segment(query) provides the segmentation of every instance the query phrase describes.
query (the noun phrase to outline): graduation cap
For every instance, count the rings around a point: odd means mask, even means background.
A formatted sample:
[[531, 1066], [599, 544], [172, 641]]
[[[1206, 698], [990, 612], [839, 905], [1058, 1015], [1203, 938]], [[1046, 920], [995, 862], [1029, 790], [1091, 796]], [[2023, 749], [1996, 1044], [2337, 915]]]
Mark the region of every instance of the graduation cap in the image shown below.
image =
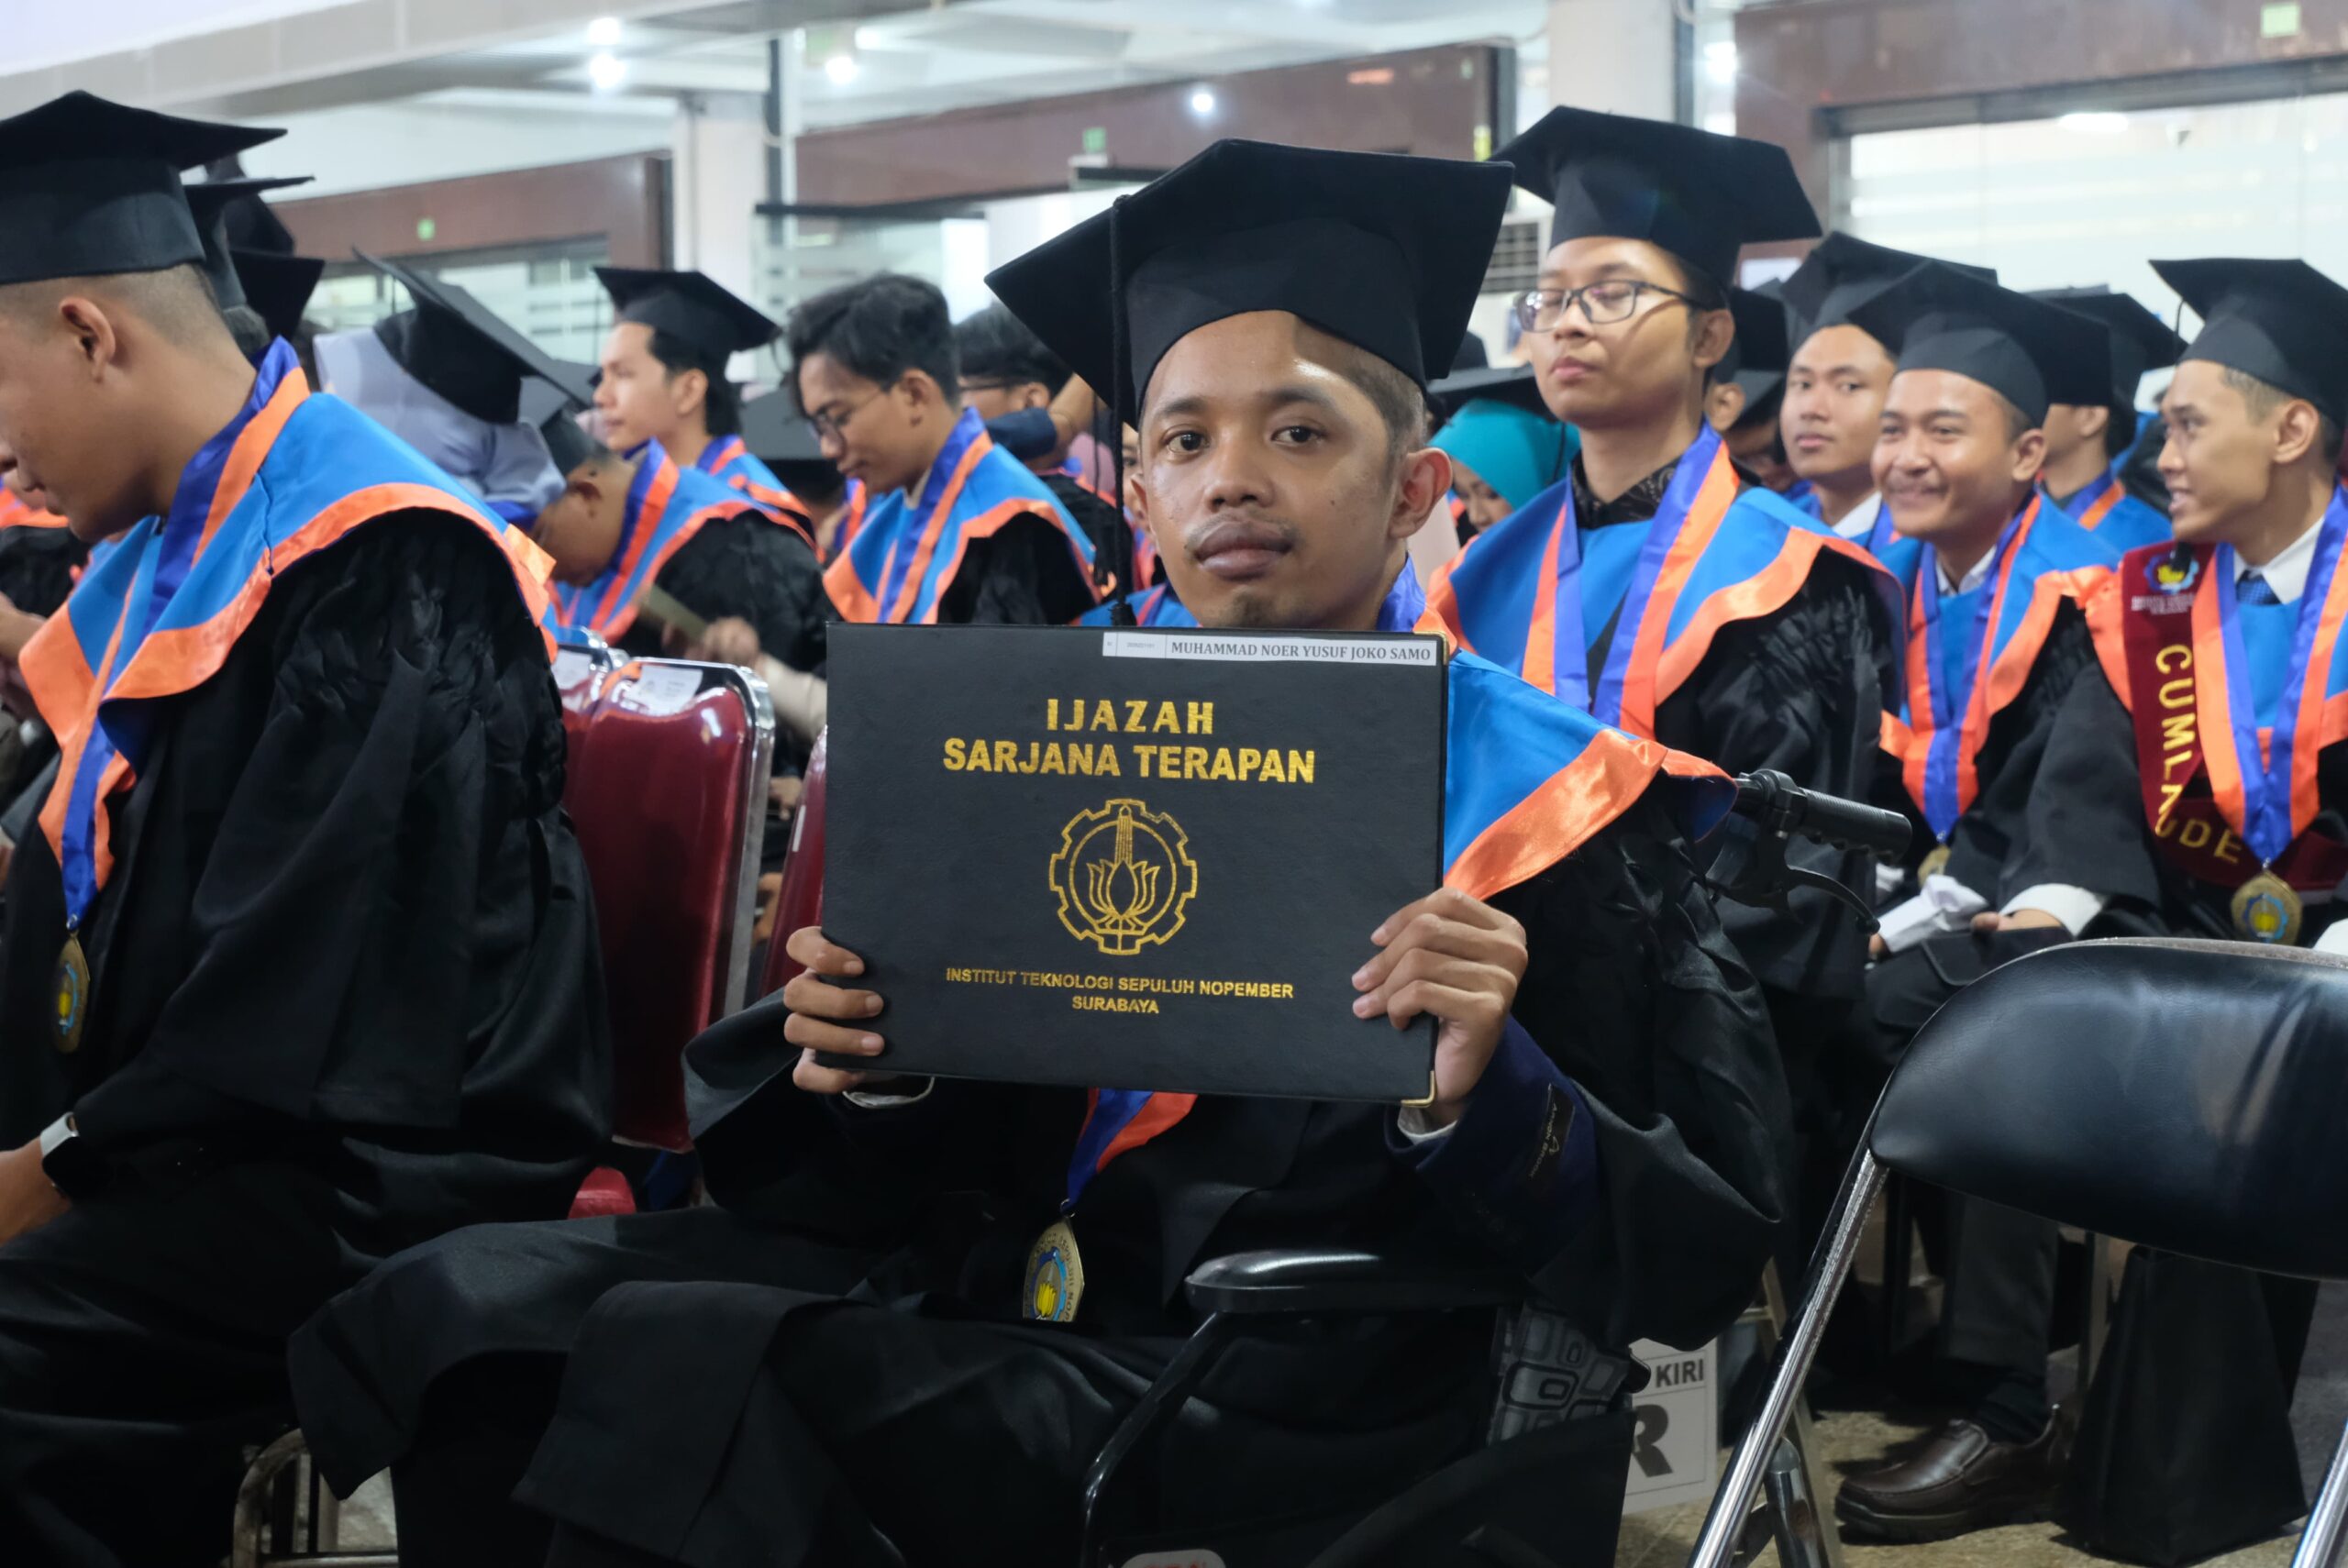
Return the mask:
[[590, 403], [577, 394], [582, 389], [591, 387], [595, 368], [566, 360], [551, 359], [565, 376], [560, 383], [535, 374], [523, 378], [518, 393], [519, 420], [538, 428], [559, 469], [566, 475], [604, 448], [579, 424], [577, 416]]
[[640, 323], [675, 337], [720, 364], [735, 352], [754, 350], [771, 341], [781, 329], [770, 318], [699, 271], [681, 271], [604, 266], [594, 271], [612, 299], [622, 322]]
[[1464, 334], [1460, 346], [1453, 359], [1451, 369], [1454, 373], [1490, 368], [1489, 352], [1481, 337], [1472, 331]]
[[325, 262], [318, 259], [232, 248], [230, 257], [244, 302], [260, 315], [273, 337], [292, 339], [298, 334], [308, 303], [323, 272]]
[[[1191, 331], [1235, 315], [1284, 311], [1388, 362], [1422, 387], [1454, 361], [1493, 250], [1511, 182], [1505, 166], [1388, 154], [1335, 151], [1226, 138], [1099, 215], [989, 274], [989, 287], [1090, 385], [1132, 410], [1163, 355]], [[1116, 345], [1128, 342], [1129, 379], [1119, 388]]]
[[2303, 260], [2211, 259], [2152, 262], [2154, 271], [2200, 315], [2204, 326], [2180, 358], [2211, 362], [2245, 373], [2291, 396], [2307, 400], [2336, 425], [2348, 425], [2348, 291]]
[[520, 392], [526, 376], [547, 381], [582, 406], [593, 401], [593, 388], [570, 368], [552, 358], [493, 313], [460, 286], [361, 251], [358, 257], [403, 285], [415, 302], [414, 307], [377, 322], [374, 331], [394, 360], [418, 381], [464, 413], [493, 425], [513, 424], [520, 418]]
[[1733, 287], [1727, 292], [1735, 331], [1728, 352], [1711, 370], [1711, 379], [1715, 382], [1733, 380], [1745, 388], [1749, 402], [1755, 397], [1755, 385], [1762, 385], [1764, 392], [1784, 376], [1789, 357], [1785, 306], [1774, 283], [1754, 290]]
[[827, 492], [841, 483], [836, 468], [824, 454], [794, 396], [787, 390], [778, 390], [744, 403], [740, 434], [749, 453], [771, 468], [791, 490], [814, 493]]
[[1540, 393], [1536, 372], [1527, 364], [1459, 370], [1431, 384], [1427, 389], [1428, 398], [1441, 416], [1447, 419], [1468, 403], [1479, 401], [1497, 402], [1549, 418], [1555, 418]]
[[1512, 164], [1519, 186], [1554, 204], [1550, 245], [1591, 236], [1646, 240], [1657, 245], [1721, 286], [1733, 282], [1738, 252], [1746, 244], [1812, 237], [1822, 229], [1786, 150], [1775, 144], [1641, 118], [1559, 106], [1494, 154], [1495, 160]]
[[2110, 401], [2114, 409], [2134, 410], [2139, 383], [2151, 370], [2174, 365], [2186, 349], [2185, 339], [2134, 298], [2101, 284], [2089, 287], [2035, 291], [2032, 296], [2103, 323], [2109, 331], [2114, 392]]
[[282, 131], [188, 119], [129, 107], [77, 90], [0, 122], [0, 285], [68, 277], [154, 271], [204, 259], [204, 245], [179, 177], [181, 172], [282, 137]]
[[1784, 282], [1781, 293], [1793, 319], [1790, 340], [1795, 348], [1823, 327], [1851, 323], [1853, 312], [1914, 269], [1931, 262], [1989, 283], [1998, 282], [1995, 270], [1946, 261], [1876, 244], [1840, 231], [1827, 236]]
[[1914, 269], [1853, 311], [1849, 321], [1895, 350], [1898, 370], [1939, 370], [1967, 377], [2001, 394], [2034, 424], [2043, 421], [2051, 403], [2099, 403], [2108, 393], [2110, 377], [2106, 332], [2100, 324], [1942, 263], [1931, 262]]
[[230, 214], [249, 204], [260, 206], [260, 193], [309, 183], [312, 176], [282, 178], [238, 177], [187, 185], [184, 193], [203, 246], [202, 265], [218, 304], [224, 311], [249, 302], [231, 254]]

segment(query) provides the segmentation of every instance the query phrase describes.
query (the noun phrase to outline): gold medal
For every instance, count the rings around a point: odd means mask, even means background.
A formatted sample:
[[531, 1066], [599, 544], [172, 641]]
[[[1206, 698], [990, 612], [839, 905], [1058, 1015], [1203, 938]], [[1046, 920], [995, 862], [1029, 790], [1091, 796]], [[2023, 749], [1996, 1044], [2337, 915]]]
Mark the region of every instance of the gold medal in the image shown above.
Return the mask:
[[82, 1042], [88, 1008], [91, 977], [86, 956], [75, 933], [69, 931], [57, 962], [54, 978], [54, 1044], [62, 1055], [74, 1053]]
[[1022, 1312], [1024, 1319], [1034, 1321], [1066, 1322], [1072, 1321], [1081, 1298], [1084, 1278], [1080, 1253], [1070, 1225], [1064, 1218], [1047, 1227], [1033, 1247], [1027, 1264]]
[[1918, 873], [1920, 882], [1944, 872], [1951, 857], [1951, 848], [1945, 844], [1941, 844], [1927, 854], [1920, 864]]
[[2300, 894], [2269, 869], [2263, 869], [2235, 890], [2231, 906], [2232, 919], [2237, 931], [2249, 940], [2267, 944], [2296, 945], [2303, 923], [2304, 903]]

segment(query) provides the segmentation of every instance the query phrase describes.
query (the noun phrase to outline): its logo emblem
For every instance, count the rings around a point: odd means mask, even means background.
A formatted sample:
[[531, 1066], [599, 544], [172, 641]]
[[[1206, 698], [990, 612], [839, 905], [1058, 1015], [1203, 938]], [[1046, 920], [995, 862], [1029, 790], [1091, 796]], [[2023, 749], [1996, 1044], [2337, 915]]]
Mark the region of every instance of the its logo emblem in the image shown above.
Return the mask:
[[1138, 799], [1118, 798], [1076, 816], [1064, 827], [1060, 847], [1049, 861], [1048, 879], [1058, 899], [1058, 918], [1070, 933], [1110, 955], [1129, 956], [1149, 944], [1168, 942], [1182, 926], [1188, 903], [1197, 891], [1198, 869], [1187, 851], [1187, 834], [1170, 815], [1152, 812]]
[[2146, 578], [2150, 588], [2164, 593], [2180, 593], [2191, 590], [2197, 583], [2201, 571], [2201, 561], [2188, 550], [2181, 548], [2154, 558], [2146, 568]]

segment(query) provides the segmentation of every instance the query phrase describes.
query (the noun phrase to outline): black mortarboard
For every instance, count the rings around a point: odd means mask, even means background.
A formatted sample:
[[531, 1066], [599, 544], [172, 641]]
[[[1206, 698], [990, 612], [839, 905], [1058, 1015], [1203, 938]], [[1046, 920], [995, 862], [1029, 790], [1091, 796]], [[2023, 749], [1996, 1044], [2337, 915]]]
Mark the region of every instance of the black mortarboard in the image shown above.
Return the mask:
[[1555, 204], [1549, 244], [1595, 236], [1650, 240], [1723, 287], [1733, 282], [1738, 251], [1747, 244], [1812, 237], [1821, 232], [1816, 215], [1785, 150], [1776, 144], [1636, 117], [1559, 106], [1493, 155], [1513, 166], [1519, 186]]
[[2210, 259], [2153, 261], [2154, 270], [2202, 318], [2203, 326], [2180, 359], [2204, 360], [2236, 370], [2294, 397], [2306, 399], [2335, 425], [2348, 425], [2348, 291], [2301, 259]]
[[186, 185], [185, 195], [203, 246], [202, 265], [219, 305], [225, 310], [248, 304], [247, 294], [231, 254], [230, 212], [249, 203], [260, 205], [259, 193], [308, 183], [311, 176], [282, 178], [240, 177]]
[[2186, 348], [2185, 340], [2133, 297], [2101, 285], [2034, 292], [2033, 297], [2099, 321], [2108, 328], [2113, 377], [2112, 407], [2133, 411], [2139, 384], [2151, 370], [2173, 366]]
[[1117, 321], [1112, 301], [1122, 301], [1131, 377], [1121, 403], [1135, 410], [1157, 362], [1177, 341], [1198, 328], [1237, 314], [1284, 311], [1391, 364], [1421, 386], [1454, 361], [1492, 253], [1511, 183], [1507, 166], [1397, 155], [1324, 150], [1227, 138], [1074, 228], [989, 274], [989, 287], [1091, 386], [1114, 399]]
[[569, 367], [544, 352], [458, 285], [417, 272], [403, 264], [358, 252], [360, 258], [405, 286], [415, 304], [413, 308], [378, 321], [374, 330], [392, 358], [419, 382], [463, 412], [491, 424], [511, 424], [519, 420], [521, 386], [526, 375], [547, 381], [582, 406], [593, 401], [593, 389]]
[[621, 321], [640, 323], [673, 337], [720, 363], [734, 352], [755, 350], [770, 341], [781, 329], [774, 321], [701, 272], [606, 267], [595, 268], [596, 275], [611, 296]]
[[1777, 287], [1772, 283], [1757, 290], [1729, 289], [1729, 305], [1734, 324], [1734, 334], [1728, 354], [1712, 369], [1711, 380], [1717, 381], [1735, 380], [1746, 387], [1748, 401], [1755, 396], [1754, 385], [1746, 377], [1758, 377], [1767, 385], [1784, 375], [1789, 357], [1786, 308]]
[[1489, 352], [1481, 337], [1474, 332], [1464, 333], [1458, 350], [1454, 355], [1451, 370], [1454, 373], [1490, 368]]
[[559, 469], [567, 475], [602, 448], [579, 423], [576, 417], [589, 403], [578, 394], [592, 386], [594, 367], [555, 359], [550, 360], [564, 375], [559, 383], [535, 374], [523, 378], [518, 393], [519, 419], [538, 428]]
[[179, 177], [183, 171], [276, 138], [283, 131], [187, 119], [129, 107], [77, 90], [0, 122], [0, 285], [70, 277], [152, 271], [203, 260], [204, 248]]
[[1933, 262], [1990, 284], [1998, 282], [1995, 270], [1945, 261], [1875, 244], [1838, 231], [1822, 239], [1781, 286], [1790, 320], [1789, 333], [1792, 346], [1797, 347], [1823, 327], [1848, 323], [1854, 311], [1917, 267]]
[[325, 262], [319, 259], [234, 249], [230, 255], [245, 302], [261, 316], [272, 337], [292, 339], [297, 335], [309, 301], [323, 272]]
[[1470, 401], [1494, 401], [1554, 419], [1541, 394], [1535, 370], [1529, 365], [1510, 365], [1457, 371], [1428, 386], [1428, 397], [1441, 417], [1447, 418]]
[[840, 484], [837, 469], [824, 454], [793, 394], [787, 390], [779, 390], [744, 403], [741, 436], [750, 454], [770, 466], [792, 491], [825, 494]]
[[1928, 261], [1852, 310], [1849, 321], [1894, 350], [1899, 370], [1937, 370], [1963, 375], [1998, 392], [2036, 425], [2054, 403], [2097, 404], [2107, 395], [2110, 380], [2107, 332], [2099, 323], [2007, 289], [1945, 264]]

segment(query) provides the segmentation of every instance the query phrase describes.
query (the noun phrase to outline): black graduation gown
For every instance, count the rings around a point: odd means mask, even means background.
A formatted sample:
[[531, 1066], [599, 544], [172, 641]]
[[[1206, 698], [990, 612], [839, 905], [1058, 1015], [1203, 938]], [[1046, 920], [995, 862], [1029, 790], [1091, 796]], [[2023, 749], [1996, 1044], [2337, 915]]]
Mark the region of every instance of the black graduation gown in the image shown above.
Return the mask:
[[[758, 633], [761, 652], [795, 669], [816, 674], [825, 667], [828, 624], [837, 619], [812, 547], [797, 531], [755, 512], [710, 519], [662, 565], [656, 585], [708, 622], [734, 616], [748, 622]], [[658, 654], [659, 635], [646, 624], [640, 632], [633, 625], [622, 643], [633, 652]]]
[[[2074, 684], [2043, 766], [2041, 786], [2032, 801], [2017, 887], [2043, 882], [2070, 883], [2111, 894], [2088, 935], [2168, 935], [2237, 940], [2231, 915], [2232, 889], [2194, 878], [2159, 851], [2145, 818], [2132, 718], [2109, 680], [2099, 672]], [[2318, 761], [2319, 812], [2308, 831], [2348, 842], [2348, 745], [2325, 748]], [[2300, 944], [2309, 946], [2343, 911], [2338, 900], [2307, 907]], [[2206, 771], [2187, 787], [2188, 794], [2208, 795]]]
[[43, 834], [18, 845], [0, 940], [0, 1146], [17, 1146], [71, 1108], [87, 1144], [119, 1163], [106, 1188], [0, 1251], [0, 1562], [211, 1565], [223, 1555], [243, 1445], [290, 1425], [282, 1337], [377, 1259], [468, 1221], [559, 1215], [607, 1127], [609, 1069], [589, 884], [559, 803], [565, 745], [542, 644], [496, 551], [471, 526], [430, 513], [382, 518], [288, 569], [217, 673], [191, 693], [161, 701], [151, 757], [112, 822], [116, 864], [83, 928], [94, 980], [84, 1040], [70, 1056], [52, 1045], [53, 968], [64, 926], [60, 871]]
[[[1656, 740], [1736, 774], [1774, 767], [1802, 787], [1846, 798], [1863, 797], [1872, 780], [1889, 667], [1890, 635], [1879, 596], [1859, 566], [1828, 554], [1789, 601], [1767, 615], [1723, 624], [1696, 671], [1656, 710]], [[1789, 897], [1786, 914], [1758, 906], [1722, 904], [1721, 913], [1729, 935], [1765, 988], [1783, 1034], [1790, 1014], [1808, 1017], [1822, 1001], [1833, 1009], [1858, 995], [1866, 959], [1866, 938], [1844, 908], [1824, 895], [1800, 889]], [[1577, 458], [1573, 470], [1578, 516], [1596, 528], [1644, 524], [1653, 518], [1678, 464], [1667, 467], [1609, 503], [1595, 502]], [[1870, 873], [1868, 856], [1802, 841], [1789, 849], [1788, 861], [1863, 889]], [[1619, 627], [1610, 623], [1590, 648], [1589, 679], [1594, 690]]]
[[[396, 1460], [404, 1537], [432, 1551], [504, 1537], [490, 1518], [530, 1452], [520, 1441], [499, 1474], [465, 1436], [552, 1392], [549, 1359], [568, 1355], [560, 1416], [536, 1453], [524, 1500], [570, 1522], [694, 1564], [865, 1562], [882, 1530], [912, 1562], [1067, 1560], [1081, 1476], [1092, 1452], [1193, 1324], [1180, 1283], [1199, 1260], [1251, 1248], [1356, 1243], [1516, 1262], [1535, 1292], [1600, 1344], [1702, 1342], [1747, 1304], [1782, 1215], [1776, 1167], [1789, 1112], [1758, 999], [1657, 805], [1645, 801], [1550, 872], [1498, 900], [1528, 924], [1534, 962], [1515, 1006], [1519, 1022], [1586, 1093], [1596, 1134], [1601, 1192], [1593, 1213], [1561, 1252], [1527, 1259], [1513, 1222], [1482, 1204], [1449, 1205], [1390, 1150], [1390, 1109], [1318, 1103], [1206, 1099], [1172, 1130], [1117, 1159], [1088, 1187], [1076, 1219], [1088, 1283], [1075, 1327], [1017, 1323], [1027, 1249], [1057, 1210], [1084, 1101], [1078, 1092], [940, 1082], [918, 1105], [869, 1111], [796, 1091], [783, 1043], [692, 1055], [698, 1143], [719, 1209], [554, 1225], [479, 1228], [418, 1249], [335, 1302], [295, 1338], [290, 1353], [305, 1424], [324, 1473], [340, 1488]], [[1160, 1472], [1158, 1499], [1168, 1516], [1375, 1499], [1475, 1440], [1489, 1413], [1489, 1316], [1469, 1314], [1246, 1345], [1205, 1388], [1220, 1421], [1213, 1441], [1178, 1446]], [[435, 1485], [453, 1489], [456, 1529], [423, 1506]], [[1600, 1507], [1610, 1537], [1620, 1491]]]
[[1012, 518], [990, 536], [970, 540], [957, 573], [942, 597], [936, 620], [939, 624], [1061, 625], [1070, 624], [1097, 602], [1097, 596], [1082, 572], [1064, 532], [1038, 516]]

